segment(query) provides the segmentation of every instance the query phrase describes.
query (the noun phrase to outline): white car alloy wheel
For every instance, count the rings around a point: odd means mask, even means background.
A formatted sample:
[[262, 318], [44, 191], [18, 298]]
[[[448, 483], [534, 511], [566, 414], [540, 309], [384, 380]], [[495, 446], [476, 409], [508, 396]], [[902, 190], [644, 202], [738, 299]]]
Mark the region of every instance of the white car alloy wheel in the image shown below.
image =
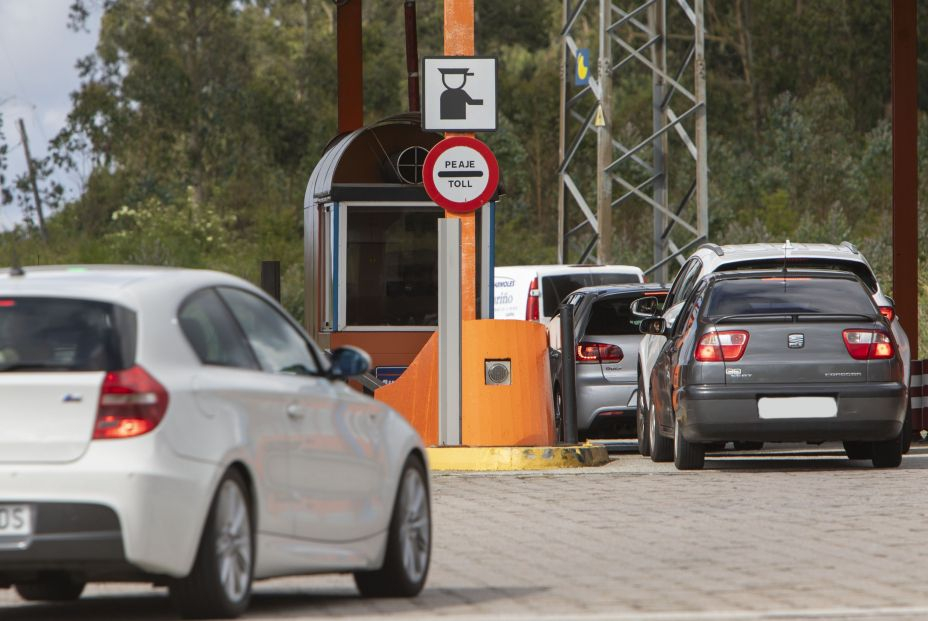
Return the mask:
[[400, 538], [403, 548], [402, 557], [407, 576], [412, 583], [421, 581], [428, 566], [430, 550], [430, 516], [425, 485], [419, 472], [413, 469], [408, 469], [404, 475], [402, 491], [405, 510], [405, 517], [400, 527]]
[[206, 521], [194, 565], [187, 577], [171, 582], [170, 595], [176, 608], [185, 618], [233, 618], [241, 615], [247, 608], [250, 598], [253, 575], [254, 541], [252, 526], [252, 515], [247, 486], [241, 474], [235, 470], [229, 470], [221, 480]]
[[233, 480], [225, 480], [219, 492], [216, 515], [216, 550], [220, 580], [226, 595], [231, 602], [239, 602], [248, 595], [252, 572], [252, 553], [251, 528], [247, 503], [239, 486]]
[[413, 597], [421, 591], [425, 583], [430, 563], [431, 547], [431, 513], [427, 477], [424, 464], [416, 455], [409, 455], [400, 477], [391, 523], [388, 531], [383, 564], [378, 570], [354, 572], [355, 583], [364, 597]]

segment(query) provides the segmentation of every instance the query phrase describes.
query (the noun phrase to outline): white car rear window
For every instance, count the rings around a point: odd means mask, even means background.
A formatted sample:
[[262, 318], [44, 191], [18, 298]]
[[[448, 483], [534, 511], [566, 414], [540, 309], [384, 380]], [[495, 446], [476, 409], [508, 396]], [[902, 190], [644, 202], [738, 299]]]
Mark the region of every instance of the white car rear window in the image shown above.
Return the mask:
[[134, 364], [136, 335], [136, 313], [115, 304], [90, 300], [40, 297], [0, 297], [0, 372], [33, 371], [110, 371], [128, 368]]

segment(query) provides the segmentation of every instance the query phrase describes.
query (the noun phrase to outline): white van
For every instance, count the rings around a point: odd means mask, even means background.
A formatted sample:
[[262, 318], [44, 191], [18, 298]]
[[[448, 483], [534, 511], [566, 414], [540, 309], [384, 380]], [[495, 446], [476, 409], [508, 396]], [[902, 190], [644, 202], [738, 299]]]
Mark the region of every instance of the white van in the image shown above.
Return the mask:
[[645, 282], [642, 270], [636, 266], [618, 265], [530, 265], [526, 266], [497, 266], [494, 272], [494, 318], [536, 321], [546, 324], [557, 311], [558, 307], [567, 295], [580, 288], [590, 286]]

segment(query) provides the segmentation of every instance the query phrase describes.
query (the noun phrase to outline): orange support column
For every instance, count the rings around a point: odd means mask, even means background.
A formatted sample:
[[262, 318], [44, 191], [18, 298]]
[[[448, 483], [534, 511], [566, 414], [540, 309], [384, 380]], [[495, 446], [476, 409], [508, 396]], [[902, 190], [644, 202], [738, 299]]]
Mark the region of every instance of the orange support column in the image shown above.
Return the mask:
[[917, 45], [917, 13], [916, 0], [892, 0], [891, 94], [892, 110], [892, 170], [893, 192], [892, 251], [893, 296], [899, 319], [908, 337], [911, 348], [911, 357], [917, 360], [919, 356], [918, 286], [918, 168]]
[[337, 62], [338, 133], [347, 133], [363, 126], [363, 76], [362, 45], [362, 0], [348, 0], [338, 6], [336, 32]]
[[[444, 0], [444, 53], [449, 56], [474, 56], [474, 0]], [[446, 211], [446, 217], [461, 219], [462, 311], [463, 320], [476, 319], [476, 249], [475, 212], [464, 214], [454, 214]], [[445, 136], [460, 135], [474, 136], [471, 134], [456, 134], [448, 132]]]

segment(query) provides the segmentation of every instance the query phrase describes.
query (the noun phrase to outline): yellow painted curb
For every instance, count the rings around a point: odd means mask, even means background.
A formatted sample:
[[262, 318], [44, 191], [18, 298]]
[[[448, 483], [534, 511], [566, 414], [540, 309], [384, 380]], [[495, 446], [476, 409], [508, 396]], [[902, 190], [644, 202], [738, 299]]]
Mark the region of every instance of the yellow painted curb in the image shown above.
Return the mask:
[[534, 470], [599, 466], [606, 464], [609, 460], [606, 447], [602, 445], [585, 444], [577, 446], [541, 447], [430, 447], [426, 449], [431, 470], [440, 471], [493, 471]]

